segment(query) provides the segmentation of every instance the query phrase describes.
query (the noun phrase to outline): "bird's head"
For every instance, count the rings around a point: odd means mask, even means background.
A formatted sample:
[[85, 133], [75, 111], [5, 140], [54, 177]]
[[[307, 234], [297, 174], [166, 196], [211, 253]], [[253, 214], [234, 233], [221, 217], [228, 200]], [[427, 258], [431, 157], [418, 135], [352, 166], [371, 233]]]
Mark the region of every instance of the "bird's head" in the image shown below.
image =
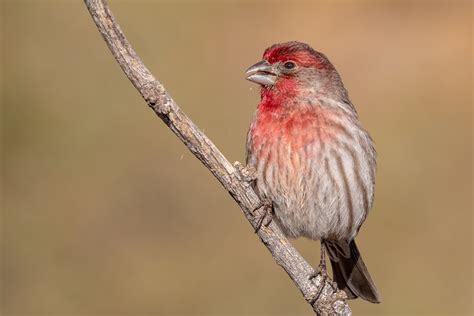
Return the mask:
[[282, 43], [273, 45], [265, 50], [262, 60], [248, 68], [246, 72], [246, 79], [262, 86], [262, 95], [267, 94], [277, 94], [284, 95], [285, 99], [290, 99], [297, 96], [319, 95], [337, 99], [346, 97], [347, 93], [337, 72], [334, 67], [324, 54], [316, 51], [308, 45], [304, 43], [294, 41], [292, 42]]

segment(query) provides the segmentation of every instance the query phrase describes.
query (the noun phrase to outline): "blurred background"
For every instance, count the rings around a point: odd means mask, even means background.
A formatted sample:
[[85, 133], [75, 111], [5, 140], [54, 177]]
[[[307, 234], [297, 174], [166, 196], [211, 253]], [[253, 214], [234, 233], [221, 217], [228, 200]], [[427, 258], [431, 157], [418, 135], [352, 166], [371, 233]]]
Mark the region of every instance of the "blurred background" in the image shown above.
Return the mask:
[[[276, 265], [231, 198], [146, 105], [116, 64], [81, 1], [32, 1], [12, 0], [1, 3], [2, 202], [1, 243], [1, 315], [311, 315], [311, 310], [285, 273]], [[110, 1], [111, 7], [128, 38], [146, 64], [184, 110], [196, 122], [231, 161], [243, 161], [246, 132], [259, 97], [257, 87], [244, 80], [243, 70], [260, 59], [263, 49], [276, 42], [300, 40], [327, 54], [339, 71], [364, 124], [376, 141], [379, 158], [375, 206], [358, 236], [360, 249], [382, 295], [382, 304], [374, 305], [358, 300], [350, 303], [355, 315], [472, 315], [472, 250], [472, 5], [470, 1], [338, 1], [302, 2]], [[319, 243], [299, 239], [293, 242], [312, 265], [319, 262]]]

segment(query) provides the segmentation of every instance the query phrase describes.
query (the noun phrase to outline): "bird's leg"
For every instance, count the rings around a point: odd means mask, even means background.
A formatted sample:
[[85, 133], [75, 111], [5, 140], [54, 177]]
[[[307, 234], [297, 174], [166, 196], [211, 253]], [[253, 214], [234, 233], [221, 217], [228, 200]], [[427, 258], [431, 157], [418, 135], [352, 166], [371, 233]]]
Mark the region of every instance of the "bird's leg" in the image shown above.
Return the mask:
[[[324, 242], [325, 241], [321, 240], [321, 250], [320, 263], [310, 276], [309, 279], [311, 280], [315, 278], [319, 275], [321, 275], [321, 284], [319, 288], [318, 292], [310, 302], [311, 305], [315, 305], [314, 304], [319, 298], [325, 286], [328, 276], [326, 262], [326, 251], [325, 247]], [[337, 290], [337, 286], [335, 289], [333, 282], [329, 282], [331, 286], [334, 290]]]
[[[257, 206], [257, 207], [252, 210], [251, 213], [257, 220], [257, 223], [255, 227], [255, 233], [257, 233], [260, 229], [263, 224], [266, 227], [270, 224], [273, 218], [273, 202], [269, 199], [263, 199]], [[259, 214], [256, 212], [263, 207], [263, 212]]]
[[320, 263], [318, 267], [318, 269], [323, 277], [326, 278], [328, 277], [326, 262], [326, 250], [323, 242], [321, 242], [321, 250]]
[[316, 277], [320, 274], [323, 278], [324, 281], [328, 276], [326, 262], [326, 252], [324, 244], [324, 241], [321, 241], [321, 253], [320, 262], [318, 266], [310, 276], [310, 279], [312, 279]]
[[[310, 276], [309, 279], [311, 280], [315, 278], [319, 275], [321, 275], [322, 279], [321, 280], [321, 285], [322, 283], [321, 290], [318, 292], [321, 292], [326, 282], [329, 277], [327, 272], [326, 259], [326, 251], [324, 243], [324, 240], [321, 240], [321, 252], [320, 263], [318, 266]], [[333, 290], [337, 291], [338, 290], [337, 283], [333, 281], [330, 280], [330, 282], [328, 282], [333, 289]], [[315, 297], [319, 297], [320, 293], [317, 293], [319, 294]]]

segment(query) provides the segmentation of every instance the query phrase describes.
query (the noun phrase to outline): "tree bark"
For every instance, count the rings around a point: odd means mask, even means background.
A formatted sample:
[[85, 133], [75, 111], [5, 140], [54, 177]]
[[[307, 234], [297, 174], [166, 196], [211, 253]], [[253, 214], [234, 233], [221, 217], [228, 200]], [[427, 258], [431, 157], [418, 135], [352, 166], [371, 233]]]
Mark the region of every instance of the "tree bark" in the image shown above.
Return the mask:
[[[85, 0], [86, 5], [98, 29], [116, 60], [128, 78], [151, 108], [201, 162], [206, 166], [240, 206], [245, 217], [255, 229], [258, 224], [258, 215], [262, 215], [265, 210], [264, 204], [253, 190], [251, 184], [250, 171], [238, 164], [231, 164], [210, 140], [183, 112], [167, 92], [163, 86], [149, 71], [126, 39], [108, 6], [106, 0]], [[262, 225], [257, 234], [260, 239], [270, 252], [277, 264], [282, 267], [303, 295], [305, 300], [309, 303], [317, 315], [351, 315], [351, 310], [345, 299], [345, 292], [337, 290], [331, 279], [325, 278], [319, 274], [313, 278], [314, 269], [310, 266], [290, 243], [276, 223], [272, 221], [267, 225]]]

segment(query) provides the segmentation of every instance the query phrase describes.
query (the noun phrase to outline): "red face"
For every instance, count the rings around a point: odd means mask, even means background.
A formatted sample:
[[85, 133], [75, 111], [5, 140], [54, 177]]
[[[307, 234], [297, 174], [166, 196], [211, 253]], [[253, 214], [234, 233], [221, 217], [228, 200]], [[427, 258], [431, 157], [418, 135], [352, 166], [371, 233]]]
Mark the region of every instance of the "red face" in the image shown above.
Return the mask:
[[306, 44], [298, 42], [287, 42], [289, 43], [277, 44], [266, 49], [263, 55], [263, 60], [252, 66], [246, 71], [247, 79], [263, 86], [274, 86], [279, 79], [289, 79], [294, 78], [300, 75], [303, 76], [308, 75], [308, 71], [323, 71], [332, 69], [332, 65], [323, 54], [317, 52]]
[[344, 88], [334, 67], [324, 55], [316, 51], [306, 44], [298, 42], [290, 42], [274, 45], [265, 50], [262, 60], [249, 68], [246, 72], [247, 77], [246, 79], [261, 85], [261, 101], [258, 108], [265, 109], [275, 109], [289, 106], [291, 107], [301, 101], [307, 100], [310, 95], [314, 97], [324, 95], [336, 99], [342, 99], [347, 98]]
[[272, 46], [266, 49], [263, 55], [263, 59], [267, 61], [271, 64], [291, 62], [295, 63], [297, 67], [314, 68], [323, 68], [326, 63], [326, 59], [307, 45], [302, 43], [294, 42], [289, 42], [291, 43], [277, 44]]

